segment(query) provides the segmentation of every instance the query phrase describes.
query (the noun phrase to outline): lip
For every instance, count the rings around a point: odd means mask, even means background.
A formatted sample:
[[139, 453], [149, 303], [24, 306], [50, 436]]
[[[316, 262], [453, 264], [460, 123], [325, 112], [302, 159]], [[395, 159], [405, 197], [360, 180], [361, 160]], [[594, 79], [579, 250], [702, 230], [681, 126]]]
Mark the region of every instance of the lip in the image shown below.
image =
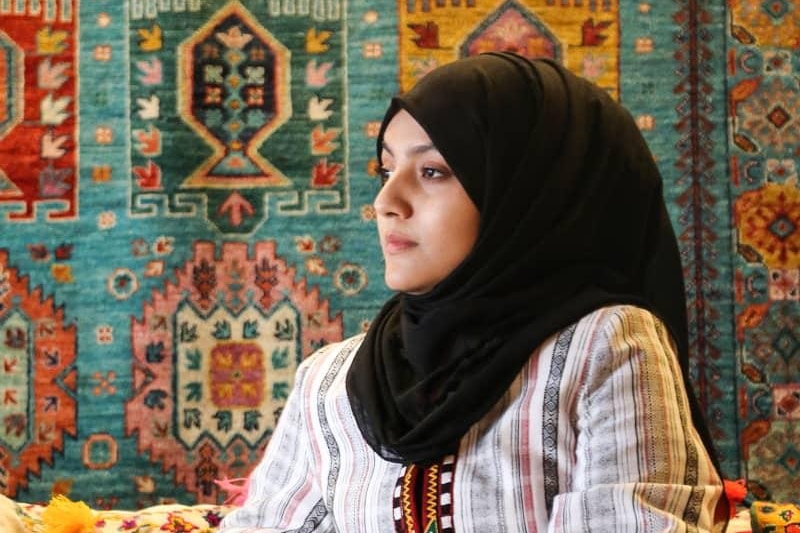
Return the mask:
[[395, 254], [400, 253], [417, 246], [417, 242], [410, 238], [398, 233], [388, 233], [383, 241], [383, 248], [385, 253], [390, 254]]

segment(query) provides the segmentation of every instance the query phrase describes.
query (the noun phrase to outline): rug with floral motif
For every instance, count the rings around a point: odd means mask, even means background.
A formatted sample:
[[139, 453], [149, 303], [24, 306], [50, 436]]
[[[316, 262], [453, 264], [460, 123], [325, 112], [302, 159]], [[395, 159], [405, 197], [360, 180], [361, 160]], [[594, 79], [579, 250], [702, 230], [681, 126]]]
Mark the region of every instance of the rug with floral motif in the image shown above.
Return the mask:
[[265, 448], [291, 387], [296, 365], [318, 347], [362, 331], [389, 293], [383, 285], [371, 201], [377, 189], [374, 139], [388, 99], [438, 65], [487, 50], [510, 49], [526, 55], [552, 57], [601, 86], [630, 109], [651, 146], [665, 178], [665, 190], [685, 265], [694, 378], [728, 477], [744, 477], [760, 499], [793, 499], [800, 493], [800, 198], [797, 163], [800, 152], [800, 5], [790, 0], [624, 2], [609, 0], [0, 0], [0, 493], [28, 501], [44, 501], [55, 491], [106, 509], [144, 507], [158, 502], [219, 503], [223, 497], [213, 480], [245, 476]]

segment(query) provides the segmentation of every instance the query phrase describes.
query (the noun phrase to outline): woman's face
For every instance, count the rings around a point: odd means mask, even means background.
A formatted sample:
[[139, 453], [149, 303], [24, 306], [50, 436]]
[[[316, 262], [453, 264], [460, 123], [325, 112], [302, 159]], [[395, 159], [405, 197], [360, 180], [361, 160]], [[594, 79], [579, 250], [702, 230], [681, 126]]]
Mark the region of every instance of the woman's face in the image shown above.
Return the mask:
[[411, 294], [421, 294], [429, 291], [459, 265], [471, 250], [477, 238], [479, 225], [479, 212], [425, 131], [408, 112], [400, 110], [391, 120], [385, 129], [381, 159], [384, 185], [374, 201], [381, 245], [385, 262], [385, 282], [390, 289]]

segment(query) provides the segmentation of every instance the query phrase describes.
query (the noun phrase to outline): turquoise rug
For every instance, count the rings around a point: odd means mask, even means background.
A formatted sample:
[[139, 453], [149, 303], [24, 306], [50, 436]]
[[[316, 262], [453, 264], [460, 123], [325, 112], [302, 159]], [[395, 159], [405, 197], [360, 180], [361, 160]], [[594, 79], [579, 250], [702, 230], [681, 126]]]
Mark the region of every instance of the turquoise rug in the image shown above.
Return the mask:
[[800, 151], [800, 5], [790, 0], [619, 2], [615, 0], [238, 0], [0, 0], [0, 492], [26, 501], [44, 501], [55, 491], [100, 508], [135, 508], [162, 502], [219, 502], [223, 496], [212, 480], [246, 475], [262, 453], [289, 392], [297, 363], [319, 346], [362, 331], [388, 294], [383, 284], [371, 201], [377, 189], [373, 142], [388, 99], [440, 63], [485, 50], [504, 49], [553, 57], [604, 87], [632, 111], [662, 168], [670, 212], [681, 243], [688, 290], [694, 378], [728, 477], [744, 477], [759, 499], [797, 500], [800, 489], [800, 197], [797, 182]]

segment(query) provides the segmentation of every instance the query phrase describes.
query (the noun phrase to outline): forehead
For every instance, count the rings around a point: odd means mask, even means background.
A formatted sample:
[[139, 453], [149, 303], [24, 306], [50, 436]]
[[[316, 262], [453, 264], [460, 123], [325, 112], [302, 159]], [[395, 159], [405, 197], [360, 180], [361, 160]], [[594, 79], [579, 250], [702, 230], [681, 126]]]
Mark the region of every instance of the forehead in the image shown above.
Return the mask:
[[381, 142], [381, 148], [390, 153], [394, 153], [400, 150], [418, 152], [436, 149], [427, 133], [421, 125], [405, 110], [401, 110], [390, 119], [385, 129]]

